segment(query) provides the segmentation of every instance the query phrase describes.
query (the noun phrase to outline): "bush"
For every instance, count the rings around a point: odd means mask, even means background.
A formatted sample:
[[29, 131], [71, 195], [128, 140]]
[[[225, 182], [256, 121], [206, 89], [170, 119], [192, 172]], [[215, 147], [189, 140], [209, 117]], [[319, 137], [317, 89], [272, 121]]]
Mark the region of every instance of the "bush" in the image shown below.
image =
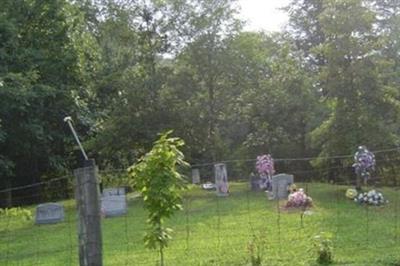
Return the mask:
[[322, 265], [327, 265], [332, 263], [333, 261], [333, 252], [332, 239], [333, 235], [330, 233], [325, 232], [321, 232], [320, 234], [314, 237], [314, 246], [317, 252], [317, 262]]

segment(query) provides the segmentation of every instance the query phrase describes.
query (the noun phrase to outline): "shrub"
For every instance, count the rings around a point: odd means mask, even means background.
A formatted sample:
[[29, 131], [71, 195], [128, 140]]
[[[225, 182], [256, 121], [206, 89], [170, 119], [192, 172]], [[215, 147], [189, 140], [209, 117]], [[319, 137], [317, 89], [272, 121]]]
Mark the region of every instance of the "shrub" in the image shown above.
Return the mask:
[[327, 265], [332, 263], [333, 261], [333, 252], [332, 239], [333, 235], [330, 233], [325, 232], [321, 232], [320, 234], [314, 237], [314, 246], [317, 252], [317, 262], [322, 265]]

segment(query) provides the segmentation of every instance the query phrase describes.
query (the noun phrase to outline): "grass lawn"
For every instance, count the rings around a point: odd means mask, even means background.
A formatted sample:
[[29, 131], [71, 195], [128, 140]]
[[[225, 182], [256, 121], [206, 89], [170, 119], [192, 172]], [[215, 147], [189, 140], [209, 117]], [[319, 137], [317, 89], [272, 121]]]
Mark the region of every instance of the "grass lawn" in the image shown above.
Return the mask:
[[[400, 265], [400, 191], [389, 188], [379, 189], [390, 202], [386, 207], [362, 207], [343, 197], [347, 187], [316, 183], [307, 185], [308, 194], [313, 198], [315, 205], [312, 209], [312, 215], [305, 215], [302, 222], [300, 212], [285, 212], [278, 207], [285, 202], [268, 201], [264, 192], [249, 192], [247, 183], [231, 183], [231, 193], [229, 197], [219, 198], [212, 192], [203, 191], [195, 186], [185, 194], [184, 210], [176, 214], [169, 222], [174, 231], [174, 237], [165, 253], [166, 265], [250, 265], [250, 242], [262, 251], [263, 265], [314, 265], [316, 257], [313, 245], [313, 237], [321, 232], [332, 232], [334, 236], [333, 241], [335, 265]], [[77, 226], [74, 200], [63, 201], [66, 212], [66, 222], [53, 225], [34, 225], [33, 221], [25, 222], [12, 218], [0, 218], [0, 265], [78, 265], [78, 255], [76, 230]], [[140, 198], [131, 198], [129, 202], [128, 216], [104, 219], [102, 223], [104, 265], [156, 265], [159, 253], [144, 248], [142, 239], [146, 225], [146, 215]]]

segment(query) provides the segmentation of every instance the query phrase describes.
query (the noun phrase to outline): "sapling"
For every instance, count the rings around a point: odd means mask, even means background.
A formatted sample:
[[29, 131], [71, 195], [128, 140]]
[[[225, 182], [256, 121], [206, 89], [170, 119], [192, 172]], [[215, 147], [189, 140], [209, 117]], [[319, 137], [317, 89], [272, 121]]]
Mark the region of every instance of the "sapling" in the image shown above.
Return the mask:
[[129, 175], [131, 178], [132, 186], [142, 194], [145, 209], [149, 212], [147, 222], [150, 227], [145, 236], [144, 241], [146, 247], [159, 250], [160, 254], [160, 265], [164, 265], [164, 248], [168, 246], [168, 242], [171, 238], [172, 229], [165, 226], [165, 220], [173, 215], [174, 212], [182, 209], [182, 197], [181, 193], [186, 187], [184, 177], [178, 172], [177, 168], [189, 165], [184, 160], [184, 154], [178, 149], [185, 144], [180, 138], [170, 138], [171, 131], [161, 135], [160, 139], [156, 141], [151, 151], [142, 157], [139, 162], [128, 169]]

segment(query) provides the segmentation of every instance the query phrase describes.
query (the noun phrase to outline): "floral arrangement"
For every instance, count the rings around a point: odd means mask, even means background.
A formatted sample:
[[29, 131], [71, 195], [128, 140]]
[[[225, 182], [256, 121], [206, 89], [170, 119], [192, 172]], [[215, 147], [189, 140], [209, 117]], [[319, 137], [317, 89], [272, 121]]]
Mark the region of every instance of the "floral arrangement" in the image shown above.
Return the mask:
[[288, 186], [288, 190], [289, 194], [293, 193], [297, 191], [297, 187], [296, 184], [291, 184]]
[[370, 176], [370, 171], [374, 171], [375, 161], [375, 157], [373, 153], [368, 150], [365, 146], [359, 146], [357, 151], [354, 156], [355, 164], [354, 162], [353, 166], [357, 175], [365, 179], [366, 181]]
[[357, 190], [355, 189], [347, 189], [346, 193], [345, 194], [347, 198], [352, 199], [356, 198], [357, 196]]
[[299, 190], [292, 193], [288, 195], [288, 200], [285, 207], [288, 208], [301, 208], [299, 207], [305, 208], [312, 207], [312, 198], [308, 196], [304, 193], [304, 190], [300, 188]]
[[371, 190], [368, 192], [360, 193], [356, 198], [355, 196], [354, 201], [361, 204], [366, 204], [370, 205], [379, 206], [383, 205], [389, 202], [389, 201], [384, 198], [382, 193], [378, 192], [374, 191], [376, 190]]
[[275, 172], [274, 165], [274, 161], [271, 155], [269, 154], [265, 155], [263, 155], [257, 156], [256, 168], [260, 176], [272, 176]]
[[267, 154], [268, 155], [263, 155], [257, 156], [256, 168], [260, 176], [260, 181], [259, 185], [261, 189], [265, 189], [270, 191], [272, 188], [271, 181], [271, 177], [275, 172], [274, 165], [274, 161], [271, 155]]

